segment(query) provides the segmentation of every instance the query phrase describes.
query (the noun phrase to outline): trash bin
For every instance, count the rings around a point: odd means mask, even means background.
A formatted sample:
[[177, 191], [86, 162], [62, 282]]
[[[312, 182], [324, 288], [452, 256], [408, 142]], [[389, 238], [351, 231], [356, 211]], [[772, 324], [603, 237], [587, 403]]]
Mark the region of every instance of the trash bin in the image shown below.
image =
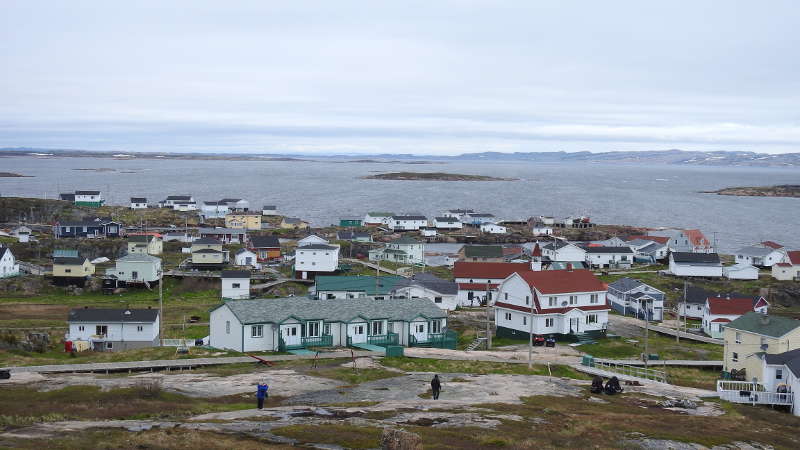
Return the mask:
[[658, 360], [660, 359], [658, 354], [649, 354], [648, 357], [649, 360]]
[[404, 348], [403, 346], [393, 345], [388, 345], [390, 346], [386, 346], [386, 352], [385, 352], [387, 357], [403, 357], [404, 355]]
[[584, 355], [582, 359], [582, 363], [581, 364], [588, 367], [594, 367], [594, 360], [593, 356], [589, 355]]

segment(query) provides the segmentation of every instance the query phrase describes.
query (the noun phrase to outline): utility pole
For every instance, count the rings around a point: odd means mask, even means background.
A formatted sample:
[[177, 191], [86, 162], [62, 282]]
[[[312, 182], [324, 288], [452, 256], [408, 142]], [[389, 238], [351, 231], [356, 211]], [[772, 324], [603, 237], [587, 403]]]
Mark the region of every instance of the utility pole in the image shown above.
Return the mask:
[[[676, 343], [680, 343], [680, 336], [681, 314], [681, 310], [682, 309], [678, 308], [678, 314], [676, 326]], [[684, 280], [683, 301], [683, 315], [685, 320], [686, 310], [686, 302], [687, 286], [687, 282], [688, 281]]]
[[486, 290], [486, 294], [485, 298], [486, 300], [486, 322], [487, 344], [487, 350], [490, 350], [492, 345], [491, 315], [490, 304], [490, 285], [489, 280], [487, 277]]
[[[533, 336], [533, 329], [534, 307], [534, 301], [532, 298], [530, 301], [530, 307], [529, 328], [529, 341], [528, 364], [528, 368], [532, 370], [532, 358]], [[535, 299], [535, 292], [533, 294]]]
[[163, 335], [164, 323], [165, 320], [163, 312], [163, 267], [160, 268], [159, 291], [159, 338], [162, 339], [165, 337]]
[[[648, 367], [649, 353], [649, 347], [648, 343], [649, 335], [649, 316], [645, 307], [645, 352], [643, 360], [646, 369]], [[642, 303], [641, 299], [639, 303], [641, 310]], [[646, 306], [646, 299], [645, 304]]]

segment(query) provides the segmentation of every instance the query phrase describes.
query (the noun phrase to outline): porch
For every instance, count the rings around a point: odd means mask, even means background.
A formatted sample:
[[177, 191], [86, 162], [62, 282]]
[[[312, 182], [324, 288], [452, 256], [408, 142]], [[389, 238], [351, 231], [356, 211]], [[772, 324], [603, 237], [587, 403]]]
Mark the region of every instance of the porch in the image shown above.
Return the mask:
[[[386, 333], [388, 334], [376, 335], [368, 335], [367, 337], [366, 344], [384, 347], [391, 345], [399, 345], [399, 335], [396, 333]], [[352, 348], [353, 344], [353, 340], [351, 336], [347, 336], [347, 346]]]
[[293, 350], [305, 349], [311, 347], [333, 347], [333, 339], [332, 335], [323, 335], [321, 336], [305, 336], [300, 338], [300, 342], [296, 344], [287, 344], [282, 336], [279, 335], [278, 350], [282, 352]]
[[748, 403], [752, 405], [760, 404], [773, 405], [787, 405], [791, 406], [793, 403], [793, 393], [789, 392], [768, 392], [763, 384], [755, 382], [720, 380], [717, 381], [717, 392], [721, 399], [735, 403]]
[[425, 338], [421, 339], [412, 334], [409, 335], [409, 347], [422, 347], [433, 348], [456, 349], [458, 341], [458, 335], [454, 330], [449, 330], [443, 333], [428, 333]]

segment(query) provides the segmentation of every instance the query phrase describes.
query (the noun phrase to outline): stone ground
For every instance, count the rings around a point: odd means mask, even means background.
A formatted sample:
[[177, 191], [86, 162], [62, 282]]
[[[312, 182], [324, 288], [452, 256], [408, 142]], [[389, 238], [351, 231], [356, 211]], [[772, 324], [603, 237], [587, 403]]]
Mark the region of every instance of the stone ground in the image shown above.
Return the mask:
[[[298, 371], [286, 367], [226, 375], [198, 372], [167, 372], [111, 376], [87, 374], [53, 375], [21, 374], [1, 383], [28, 386], [44, 391], [79, 385], [100, 386], [103, 390], [134, 386], [143, 380], [160, 379], [163, 389], [194, 397], [210, 398], [238, 394], [252, 393], [255, 383], [266, 381], [271, 387], [271, 394], [285, 398], [281, 406], [262, 409], [251, 409], [205, 414], [184, 421], [142, 420], [66, 421], [36, 424], [0, 434], [0, 438], [38, 439], [99, 428], [123, 429], [134, 432], [154, 428], [168, 429], [176, 428], [249, 435], [282, 444], [291, 444], [295, 441], [269, 433], [273, 428], [299, 424], [346, 423], [352, 425], [394, 427], [406, 424], [436, 427], [466, 427], [493, 428], [502, 421], [519, 421], [524, 419], [513, 414], [502, 414], [476, 406], [489, 403], [520, 404], [521, 398], [539, 395], [573, 397], [585, 395], [589, 381], [541, 376], [503, 375], [440, 374], [443, 386], [440, 400], [431, 400], [427, 395], [431, 373], [410, 373], [350, 386], [336, 380], [310, 375], [308, 370]], [[626, 387], [626, 391], [674, 399], [689, 399], [698, 403], [698, 409], [681, 411], [687, 414], [715, 416], [723, 413], [717, 403], [701, 401], [700, 397], [709, 396], [712, 392], [648, 382], [642, 387]], [[412, 349], [429, 357], [446, 358], [453, 355], [444, 350]], [[361, 368], [381, 368], [378, 358], [358, 358], [357, 365]], [[571, 361], [576, 356], [561, 354], [564, 349], [548, 353], [553, 362]], [[475, 352], [475, 359], [504, 357]], [[517, 357], [518, 351], [499, 352], [506, 358]], [[604, 403], [601, 397], [591, 397], [588, 401]], [[383, 413], [382, 418], [368, 418], [375, 413]], [[345, 362], [340, 367], [352, 367], [353, 362]], [[525, 418], [534, 421], [545, 419]]]

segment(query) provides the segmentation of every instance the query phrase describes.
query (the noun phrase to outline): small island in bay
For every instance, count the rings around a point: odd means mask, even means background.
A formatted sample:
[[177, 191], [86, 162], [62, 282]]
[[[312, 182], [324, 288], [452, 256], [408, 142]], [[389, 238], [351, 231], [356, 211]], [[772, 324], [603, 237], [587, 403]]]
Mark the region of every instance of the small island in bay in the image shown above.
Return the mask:
[[456, 174], [437, 172], [424, 173], [412, 172], [395, 172], [391, 173], [385, 173], [361, 177], [365, 179], [390, 180], [432, 181], [516, 181], [516, 178], [504, 178], [481, 175]]
[[744, 196], [773, 197], [791, 197], [800, 198], [800, 185], [778, 185], [774, 186], [740, 187], [733, 187], [725, 188], [715, 191], [707, 191], [703, 193], [711, 193], [721, 195]]
[[6, 172], [0, 172], [0, 177], [31, 177], [33, 176], [24, 175], [16, 173]]

